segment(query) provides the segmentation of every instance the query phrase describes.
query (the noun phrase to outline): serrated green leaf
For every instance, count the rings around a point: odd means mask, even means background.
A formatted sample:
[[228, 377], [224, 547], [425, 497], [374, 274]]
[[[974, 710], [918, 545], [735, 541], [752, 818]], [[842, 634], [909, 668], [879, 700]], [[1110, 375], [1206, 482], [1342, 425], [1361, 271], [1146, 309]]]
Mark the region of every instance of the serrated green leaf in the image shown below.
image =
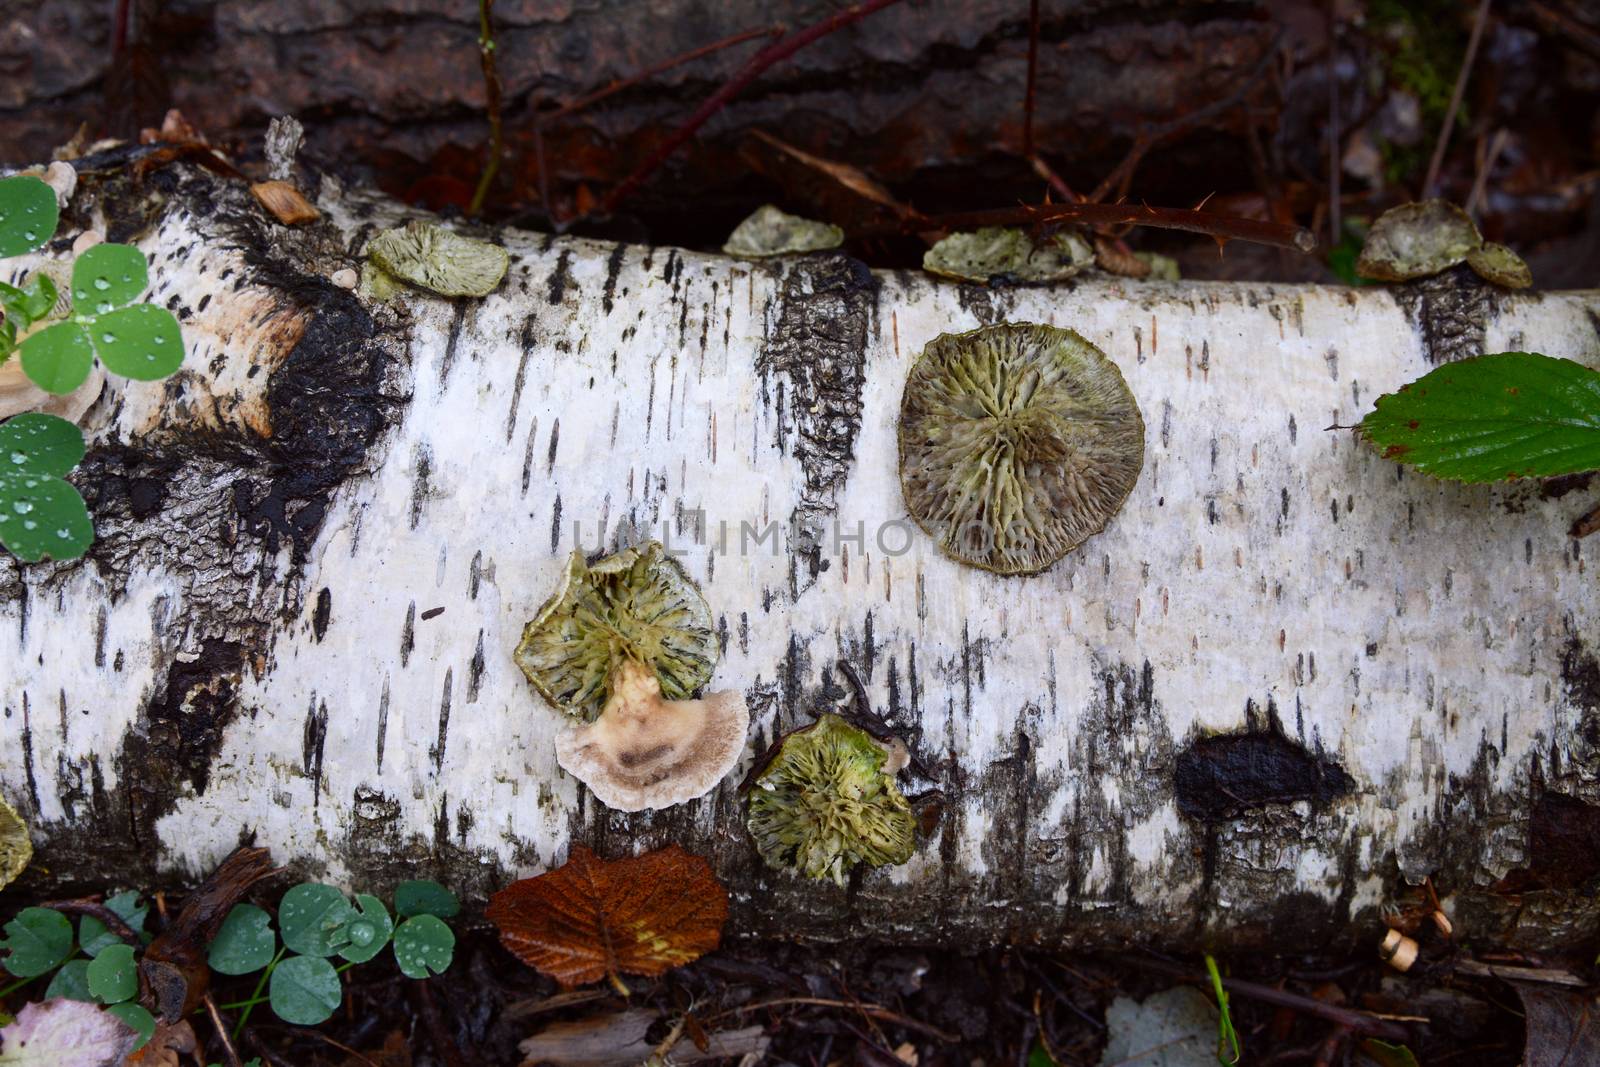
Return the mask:
[[0, 179], [0, 258], [21, 255], [39, 248], [55, 233], [59, 212], [54, 189], [37, 177], [23, 175]]
[[434, 915], [420, 915], [407, 919], [394, 932], [394, 953], [402, 973], [412, 978], [421, 979], [446, 971], [452, 961], [455, 937], [449, 926]]
[[243, 975], [260, 970], [270, 963], [276, 950], [277, 941], [268, 912], [252, 904], [242, 903], [235, 906], [226, 917], [208, 951], [208, 962], [213, 970], [226, 975]]
[[116, 1004], [131, 999], [138, 991], [138, 972], [133, 948], [123, 942], [103, 948], [90, 964], [86, 972], [90, 992], [100, 1001], [107, 1004]]
[[134, 305], [97, 316], [86, 328], [95, 352], [107, 370], [120, 376], [139, 381], [155, 381], [171, 375], [182, 363], [184, 353], [177, 319], [166, 309], [147, 303]]
[[438, 882], [427, 880], [402, 881], [396, 888], [394, 898], [396, 913], [403, 918], [426, 914], [445, 919], [456, 917], [460, 911], [460, 903], [454, 894]]
[[1442, 365], [1393, 394], [1383, 395], [1359, 426], [1360, 434], [1379, 449], [1381, 454], [1440, 478], [1476, 483], [1577, 473], [1600, 468], [1600, 373], [1569, 360], [1522, 352], [1487, 355]]
[[[124, 943], [118, 935], [111, 933], [104, 923], [92, 916], [84, 916], [79, 923], [79, 943], [81, 951], [87, 956], [94, 957], [107, 947]], [[105, 900], [106, 907], [121, 918], [133, 931], [142, 932], [149, 908], [138, 906], [139, 894], [135, 891], [127, 891], [113, 896]]]
[[54, 324], [23, 339], [20, 346], [23, 372], [34, 384], [45, 391], [57, 395], [69, 394], [81, 385], [87, 377], [93, 365], [94, 351], [84, 325], [69, 321]]
[[0, 544], [23, 562], [38, 562], [44, 559], [68, 560], [80, 557], [93, 542], [94, 530], [83, 499], [72, 485], [56, 477], [0, 473]]
[[74, 959], [66, 962], [54, 975], [45, 992], [45, 999], [65, 998], [85, 1002], [94, 1002], [95, 999], [88, 986], [87, 971], [90, 961], [86, 959]]
[[314, 883], [304, 883], [291, 888], [281, 900], [278, 916], [280, 932], [284, 943], [290, 950], [306, 956], [321, 957], [331, 956], [349, 942], [348, 924], [356, 913], [340, 890], [332, 886]]
[[273, 971], [269, 988], [270, 1004], [276, 1014], [285, 1021], [294, 1025], [309, 1026], [320, 1024], [332, 1016], [342, 1001], [342, 989], [338, 975], [333, 966], [325, 959], [294, 955], [284, 960]]
[[356, 898], [359, 914], [348, 923], [349, 943], [339, 950], [339, 955], [345, 960], [356, 963], [364, 963], [375, 957], [388, 943], [394, 931], [394, 925], [383, 903], [372, 895], [359, 894]]
[[103, 243], [86, 250], [74, 263], [72, 278], [72, 299], [74, 311], [79, 314], [101, 315], [136, 301], [148, 287], [148, 267], [143, 253], [131, 245]]
[[106, 1011], [120, 1020], [138, 1033], [140, 1037], [134, 1047], [135, 1052], [144, 1046], [153, 1035], [156, 1027], [156, 1020], [150, 1012], [136, 1003], [119, 1003], [106, 1007]]
[[63, 476], [76, 467], [86, 453], [81, 431], [71, 423], [57, 416], [33, 412], [18, 415], [0, 424], [0, 474], [21, 474]]
[[0, 941], [0, 949], [10, 950], [4, 962], [5, 968], [15, 977], [28, 978], [41, 976], [61, 964], [72, 953], [73, 933], [71, 924], [64, 915], [51, 909], [30, 907], [19, 912], [15, 918], [4, 925], [5, 939]]

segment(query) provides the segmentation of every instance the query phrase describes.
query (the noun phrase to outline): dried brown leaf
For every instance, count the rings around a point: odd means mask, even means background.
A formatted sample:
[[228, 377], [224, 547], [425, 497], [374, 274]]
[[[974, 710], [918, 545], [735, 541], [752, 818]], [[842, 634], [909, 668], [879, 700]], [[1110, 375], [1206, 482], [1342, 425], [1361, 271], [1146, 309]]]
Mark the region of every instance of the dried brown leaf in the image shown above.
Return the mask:
[[553, 871], [514, 883], [492, 897], [486, 916], [499, 928], [502, 944], [518, 958], [569, 987], [609, 978], [616, 982], [623, 973], [653, 976], [690, 962], [717, 948], [727, 913], [727, 894], [704, 859], [673, 845], [639, 857], [603, 861], [582, 845], [574, 845], [568, 863]]
[[254, 183], [250, 188], [256, 200], [283, 225], [292, 226], [315, 221], [320, 218], [320, 212], [289, 182], [277, 180]]

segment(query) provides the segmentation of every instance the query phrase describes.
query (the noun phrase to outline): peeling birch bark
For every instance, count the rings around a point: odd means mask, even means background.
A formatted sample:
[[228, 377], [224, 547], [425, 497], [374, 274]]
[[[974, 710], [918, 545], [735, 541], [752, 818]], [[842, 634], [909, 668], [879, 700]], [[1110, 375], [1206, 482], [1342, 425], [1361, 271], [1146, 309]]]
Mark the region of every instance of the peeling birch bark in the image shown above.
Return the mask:
[[[1085, 945], [1137, 939], [1181, 947], [1219, 934], [1291, 947], [1359, 935], [1431, 873], [1467, 937], [1535, 944], [1597, 930], [1594, 898], [1547, 888], [1509, 902], [1488, 887], [1530, 857], [1529, 820], [1552, 794], [1600, 803], [1600, 676], [1586, 545], [1564, 531], [1589, 502], [1523, 485], [1463, 488], [1410, 474], [1337, 429], [1431, 365], [1421, 296], [1386, 290], [1090, 279], [1070, 286], [992, 291], [821, 255], [764, 263], [507, 231], [508, 282], [482, 302], [408, 294], [397, 307], [369, 307], [325, 279], [401, 213], [389, 203], [324, 186], [322, 223], [294, 233], [270, 225], [240, 187], [176, 168], [145, 236], [158, 300], [181, 315], [190, 354], [178, 378], [149, 386], [113, 381], [85, 419], [95, 448], [76, 480], [92, 505], [100, 538], [85, 562], [25, 567], [0, 560], [0, 664], [6, 733], [0, 787], [34, 825], [40, 856], [31, 884], [192, 880], [245, 837], [332, 881], [377, 890], [402, 877], [438, 876], [469, 897], [561, 861], [574, 840], [611, 855], [675, 842], [710, 858], [734, 896], [733, 931], [756, 935]], [[704, 589], [725, 648], [712, 685], [745, 689], [754, 720], [744, 766], [778, 733], [853, 698], [842, 660], [916, 756], [903, 787], [936, 822], [909, 865], [864, 874], [843, 891], [765, 870], [745, 833], [736, 775], [703, 801], [638, 816], [606, 811], [557, 768], [552, 739], [562, 721], [521, 678], [510, 652], [574, 549], [614, 548], [633, 529], [665, 540]], [[907, 368], [933, 336], [1006, 319], [1071, 326], [1104, 350], [1125, 374], [1148, 423], [1146, 468], [1111, 525], [1039, 577], [1004, 579], [947, 560], [907, 519], [898, 488], [895, 421]], [[1472, 304], [1483, 350], [1525, 348], [1596, 363], [1600, 293], [1482, 294]], [[115, 189], [93, 202], [119, 225]]]

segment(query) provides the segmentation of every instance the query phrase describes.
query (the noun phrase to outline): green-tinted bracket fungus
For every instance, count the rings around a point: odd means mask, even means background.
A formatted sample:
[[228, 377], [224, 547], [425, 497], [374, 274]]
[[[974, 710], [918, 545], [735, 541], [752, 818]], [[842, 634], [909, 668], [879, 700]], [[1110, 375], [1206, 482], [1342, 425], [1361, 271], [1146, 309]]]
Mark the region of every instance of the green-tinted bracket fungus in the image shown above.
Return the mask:
[[513, 658], [536, 690], [555, 707], [592, 723], [611, 695], [613, 671], [626, 659], [648, 666], [660, 684], [661, 694], [668, 700], [685, 700], [708, 681], [719, 657], [711, 609], [680, 565], [667, 555], [661, 543], [653, 541], [640, 548], [629, 548], [589, 565], [580, 551], [572, 553], [560, 588], [527, 625]]
[[382, 300], [393, 295], [393, 283], [396, 279], [447, 297], [486, 297], [499, 286], [509, 267], [509, 256], [505, 249], [491, 243], [467, 237], [428, 222], [413, 220], [400, 227], [380, 234], [367, 246], [370, 263], [378, 270], [365, 272], [363, 291]]
[[1472, 218], [1459, 207], [1441, 198], [1400, 205], [1384, 213], [1373, 223], [1354, 267], [1360, 277], [1389, 282], [1401, 282], [1434, 275], [1464, 262], [1483, 279], [1506, 288], [1526, 288], [1533, 283], [1528, 265], [1514, 252], [1502, 244], [1486, 243]]
[[833, 714], [824, 714], [815, 724], [789, 734], [751, 789], [747, 827], [767, 865], [843, 886], [851, 870], [860, 862], [875, 866], [900, 864], [909, 860], [916, 846], [916, 818], [885, 767], [890, 753], [864, 731]]
[[1005, 282], [1042, 284], [1066, 280], [1094, 264], [1094, 255], [1088, 244], [1075, 234], [1059, 233], [1037, 244], [1026, 231], [1016, 228], [986, 227], [975, 231], [953, 233], [941, 240], [925, 253], [922, 267], [930, 273], [959, 280], [978, 283]]
[[843, 244], [844, 231], [836, 226], [785, 213], [769, 203], [760, 207], [738, 225], [730, 235], [723, 247], [724, 254], [747, 258], [759, 258], [834, 249]]
[[902, 491], [910, 515], [949, 555], [967, 564], [1005, 576], [1042, 572], [1107, 524], [1122, 506], [1139, 478], [1144, 456], [1144, 424], [1136, 401], [1117, 367], [1098, 348], [1073, 331], [1026, 323], [997, 325], [933, 339], [911, 370], [903, 393], [898, 433]]

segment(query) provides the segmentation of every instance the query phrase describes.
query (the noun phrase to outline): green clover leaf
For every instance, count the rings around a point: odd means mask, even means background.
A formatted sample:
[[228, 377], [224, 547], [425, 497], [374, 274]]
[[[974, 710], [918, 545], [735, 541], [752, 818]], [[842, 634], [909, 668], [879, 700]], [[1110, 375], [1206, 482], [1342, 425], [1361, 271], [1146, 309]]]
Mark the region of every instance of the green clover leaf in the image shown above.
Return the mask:
[[394, 924], [380, 899], [370, 895], [358, 894], [356, 899], [360, 914], [351, 920], [348, 926], [349, 943], [339, 950], [339, 956], [352, 963], [364, 963], [372, 959], [387, 945], [394, 930]]
[[267, 912], [252, 904], [242, 903], [237, 905], [228, 913], [208, 951], [208, 962], [213, 970], [226, 975], [242, 975], [257, 971], [270, 964], [276, 949], [276, 935], [271, 927], [271, 919]]
[[18, 256], [39, 248], [54, 234], [59, 219], [59, 211], [54, 190], [37, 177], [23, 175], [0, 179], [0, 258]]
[[105, 368], [112, 373], [137, 381], [156, 381], [171, 375], [181, 366], [184, 354], [178, 322], [171, 312], [152, 304], [137, 304], [97, 316], [88, 330], [88, 337]]
[[62, 998], [85, 1002], [94, 1002], [95, 998], [89, 989], [87, 971], [90, 961], [82, 958], [67, 961], [54, 975], [45, 992], [45, 1000]]
[[420, 880], [402, 882], [396, 887], [394, 900], [396, 913], [403, 918], [426, 914], [445, 919], [456, 917], [460, 911], [460, 904], [454, 894], [437, 882]]
[[[106, 948], [123, 943], [122, 939], [113, 933], [98, 919], [92, 916], [85, 916], [79, 922], [79, 943], [81, 951], [89, 957], [95, 957]], [[142, 932], [149, 907], [138, 907], [138, 892], [127, 891], [113, 896], [105, 901], [106, 907], [122, 919], [134, 932]]]
[[452, 961], [455, 937], [449, 926], [434, 915], [420, 915], [407, 919], [394, 932], [394, 952], [401, 971], [410, 978], [423, 979], [446, 970]]
[[152, 1014], [139, 1004], [123, 1002], [109, 1006], [106, 1011], [120, 1020], [140, 1034], [140, 1039], [134, 1047], [135, 1051], [143, 1047], [153, 1036], [156, 1026], [156, 1022]]
[[129, 304], [140, 297], [149, 286], [148, 267], [143, 253], [135, 247], [123, 244], [103, 243], [86, 250], [74, 263], [72, 278], [73, 307], [77, 313], [100, 315]]
[[350, 941], [348, 925], [357, 914], [338, 888], [324, 884], [303, 883], [290, 889], [283, 897], [279, 908], [278, 919], [283, 942], [291, 950], [306, 956], [319, 957], [331, 956]]
[[54, 324], [25, 338], [20, 345], [23, 371], [32, 382], [42, 390], [55, 395], [70, 394], [84, 382], [92, 368], [95, 353], [87, 329], [75, 320]]
[[326, 959], [294, 955], [284, 960], [273, 970], [269, 988], [270, 1003], [275, 1013], [291, 1025], [312, 1026], [322, 1023], [332, 1016], [342, 1001], [342, 989], [337, 972]]
[[97, 1000], [107, 1004], [117, 1004], [131, 999], [139, 990], [138, 970], [133, 948], [125, 943], [119, 943], [102, 949], [89, 965], [86, 974], [89, 991]]
[[72, 953], [73, 933], [71, 923], [59, 912], [46, 908], [30, 907], [22, 909], [13, 920], [4, 925], [5, 939], [0, 941], [0, 948], [10, 950], [3, 966], [13, 975], [20, 978], [38, 977], [60, 965]]

